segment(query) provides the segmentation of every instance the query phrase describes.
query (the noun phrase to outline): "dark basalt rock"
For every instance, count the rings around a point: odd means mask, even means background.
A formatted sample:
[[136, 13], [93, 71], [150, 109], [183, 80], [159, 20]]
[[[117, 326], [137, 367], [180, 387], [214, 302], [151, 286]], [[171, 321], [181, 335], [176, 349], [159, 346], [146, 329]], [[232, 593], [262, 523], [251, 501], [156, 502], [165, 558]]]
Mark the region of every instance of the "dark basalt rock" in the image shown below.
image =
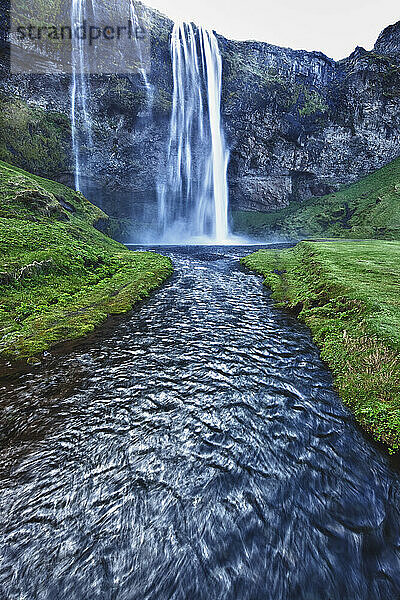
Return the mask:
[[[232, 150], [229, 171], [232, 204], [236, 209], [269, 210], [287, 205], [291, 200], [300, 200], [329, 193], [342, 184], [351, 182], [385, 164], [399, 155], [400, 129], [400, 54], [389, 57], [357, 47], [350, 57], [340, 62], [335, 62], [320, 53], [297, 51], [254, 42], [233, 42], [219, 38], [224, 56], [224, 117]], [[394, 26], [382, 32], [378, 46], [395, 48], [395, 39], [400, 40], [399, 29]]]
[[400, 21], [394, 24], [389, 26], [381, 32], [376, 43], [374, 47], [374, 51], [381, 54], [398, 55], [400, 52]]

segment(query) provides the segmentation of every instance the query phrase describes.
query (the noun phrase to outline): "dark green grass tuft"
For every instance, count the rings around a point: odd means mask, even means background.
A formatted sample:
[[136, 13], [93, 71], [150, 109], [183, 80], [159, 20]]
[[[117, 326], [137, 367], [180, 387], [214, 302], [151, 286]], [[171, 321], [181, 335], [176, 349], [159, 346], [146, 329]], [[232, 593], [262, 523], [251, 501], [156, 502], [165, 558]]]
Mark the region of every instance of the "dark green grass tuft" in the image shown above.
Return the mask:
[[264, 276], [264, 283], [273, 290], [273, 297], [281, 307], [296, 309], [300, 317], [310, 328], [323, 358], [332, 370], [337, 389], [344, 402], [350, 407], [359, 423], [379, 441], [385, 444], [391, 453], [400, 450], [400, 242], [370, 240], [357, 242], [302, 242], [292, 249], [280, 251], [259, 251], [241, 260], [243, 264]]

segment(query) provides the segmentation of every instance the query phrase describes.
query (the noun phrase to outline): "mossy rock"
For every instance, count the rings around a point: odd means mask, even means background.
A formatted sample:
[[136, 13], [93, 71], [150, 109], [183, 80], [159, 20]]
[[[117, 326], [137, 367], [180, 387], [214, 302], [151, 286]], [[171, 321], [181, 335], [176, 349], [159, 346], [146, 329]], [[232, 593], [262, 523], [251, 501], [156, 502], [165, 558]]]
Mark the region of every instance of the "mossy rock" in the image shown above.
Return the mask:
[[12, 97], [6, 98], [3, 94], [0, 98], [0, 160], [11, 162], [19, 167], [33, 171], [38, 174], [54, 177], [68, 170], [71, 141], [71, 130], [69, 118], [64, 114], [45, 110]]

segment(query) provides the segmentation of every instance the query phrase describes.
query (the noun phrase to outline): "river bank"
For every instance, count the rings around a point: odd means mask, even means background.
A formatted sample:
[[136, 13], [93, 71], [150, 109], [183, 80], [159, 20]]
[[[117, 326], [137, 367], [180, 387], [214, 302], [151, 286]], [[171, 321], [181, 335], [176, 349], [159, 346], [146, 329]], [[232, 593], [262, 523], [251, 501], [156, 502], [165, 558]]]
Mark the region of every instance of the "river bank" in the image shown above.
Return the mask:
[[337, 241], [315, 242], [302, 242], [292, 249], [279, 251], [260, 250], [242, 259], [244, 265], [264, 276], [264, 283], [272, 289], [274, 299], [279, 306], [294, 310], [301, 320], [310, 327], [315, 341], [321, 350], [321, 357], [331, 368], [337, 389], [345, 404], [351, 409], [360, 425], [392, 453], [400, 450], [400, 303], [399, 299], [400, 283], [400, 243], [374, 240], [355, 242]]
[[35, 362], [42, 353], [57, 344], [75, 339], [88, 334], [111, 314], [120, 314], [130, 310], [136, 302], [144, 298], [173, 272], [171, 260], [151, 252], [132, 252], [97, 229], [106, 223], [107, 215], [86, 200], [83, 195], [65, 186], [33, 175], [0, 161], [0, 362], [22, 360]]

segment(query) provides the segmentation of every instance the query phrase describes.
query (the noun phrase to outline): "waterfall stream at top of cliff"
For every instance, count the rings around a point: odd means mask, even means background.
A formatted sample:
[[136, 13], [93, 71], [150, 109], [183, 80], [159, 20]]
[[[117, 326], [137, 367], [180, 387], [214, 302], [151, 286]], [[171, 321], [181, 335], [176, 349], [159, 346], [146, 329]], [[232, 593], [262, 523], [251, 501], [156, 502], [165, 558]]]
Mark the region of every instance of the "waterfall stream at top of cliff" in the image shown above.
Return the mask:
[[[119, 3], [109, 4], [96, 0], [71, 0], [71, 85], [70, 96], [71, 118], [72, 148], [73, 153], [75, 189], [82, 192], [96, 203], [99, 198], [91, 198], [88, 182], [93, 175], [93, 167], [90, 163], [100, 144], [93, 127], [93, 100], [90, 82], [92, 74], [113, 74], [114, 70], [127, 78], [138, 73], [142, 79], [146, 98], [145, 105], [140, 116], [148, 119], [152, 119], [153, 89], [147, 75], [148, 63], [147, 48], [141, 37], [137, 35], [138, 31], [142, 32], [142, 20], [143, 14], [142, 5], [134, 0], [123, 0]], [[107, 24], [114, 20], [129, 25], [116, 28], [122, 31], [129, 30], [125, 44], [122, 48], [105, 48], [97, 43], [101, 31], [107, 32]], [[93, 29], [95, 37], [92, 41], [90, 36]], [[110, 36], [115, 28], [110, 27]], [[106, 38], [109, 42], [115, 37]]]
[[221, 97], [222, 61], [216, 36], [202, 27], [195, 27], [186, 23], [176, 23], [173, 29], [171, 43], [174, 88], [167, 161], [166, 178], [159, 186], [159, 223], [164, 241], [178, 241], [203, 238], [223, 243], [228, 237], [228, 200], [227, 169], [229, 154], [226, 147], [221, 119]]
[[[74, 171], [75, 189], [81, 192], [82, 154], [82, 146], [89, 148], [93, 147], [92, 131], [88, 105], [90, 92], [88, 76], [84, 73], [88, 72], [84, 40], [81, 36], [76, 36], [72, 38], [72, 75], [71, 98], [71, 122], [72, 144], [74, 163]], [[71, 31], [78, 25], [82, 23], [87, 19], [88, 13], [85, 0], [72, 0], [71, 11]], [[80, 136], [78, 132], [79, 128], [78, 122], [81, 118], [82, 124]], [[94, 3], [92, 3], [94, 12]]]

